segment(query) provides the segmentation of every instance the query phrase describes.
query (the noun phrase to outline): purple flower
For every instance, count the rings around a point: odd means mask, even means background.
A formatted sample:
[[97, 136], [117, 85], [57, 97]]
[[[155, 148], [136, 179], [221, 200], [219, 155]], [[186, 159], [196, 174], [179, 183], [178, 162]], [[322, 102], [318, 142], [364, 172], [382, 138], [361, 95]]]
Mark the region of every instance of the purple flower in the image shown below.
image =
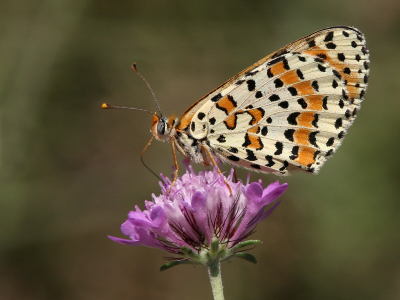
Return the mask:
[[[257, 223], [263, 220], [275, 209], [279, 202], [265, 211], [265, 208], [283, 194], [287, 188], [287, 183], [281, 185], [276, 181], [264, 189], [261, 181], [249, 183], [249, 175], [246, 183], [232, 181], [233, 175], [233, 168], [228, 177], [219, 174], [217, 168], [212, 171], [195, 173], [191, 165], [185, 164], [187, 170], [183, 176], [177, 179], [175, 184], [169, 192], [171, 180], [163, 176], [164, 184], [160, 183], [162, 191], [161, 196], [152, 195], [153, 201], [145, 201], [145, 208], [143, 212], [137, 205], [135, 211], [131, 211], [128, 215], [128, 219], [122, 224], [121, 230], [130, 239], [123, 239], [109, 236], [114, 241], [125, 245], [144, 246], [162, 249], [183, 257], [170, 259], [181, 262], [200, 264], [209, 264], [210, 250], [221, 261], [236, 256], [253, 261], [256, 260], [238, 252], [243, 247], [258, 243], [259, 241], [243, 241], [251, 235]], [[227, 183], [233, 191], [231, 196]]]

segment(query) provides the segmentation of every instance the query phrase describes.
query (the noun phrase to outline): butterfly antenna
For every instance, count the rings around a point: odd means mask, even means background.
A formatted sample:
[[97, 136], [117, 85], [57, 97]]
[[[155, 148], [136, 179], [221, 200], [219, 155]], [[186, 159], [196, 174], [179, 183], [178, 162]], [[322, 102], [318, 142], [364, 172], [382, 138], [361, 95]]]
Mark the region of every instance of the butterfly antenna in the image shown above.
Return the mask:
[[102, 106], [103, 109], [121, 109], [136, 110], [146, 112], [153, 115], [155, 115], [157, 114], [148, 110], [137, 108], [128, 107], [118, 106], [113, 106], [106, 103], [103, 103]]
[[143, 76], [137, 69], [136, 63], [133, 63], [132, 66], [133, 71], [140, 77], [147, 86], [149, 89], [155, 101], [157, 107], [159, 111], [161, 116], [163, 116], [162, 112], [161, 111], [160, 107], [154, 92], [147, 81]]

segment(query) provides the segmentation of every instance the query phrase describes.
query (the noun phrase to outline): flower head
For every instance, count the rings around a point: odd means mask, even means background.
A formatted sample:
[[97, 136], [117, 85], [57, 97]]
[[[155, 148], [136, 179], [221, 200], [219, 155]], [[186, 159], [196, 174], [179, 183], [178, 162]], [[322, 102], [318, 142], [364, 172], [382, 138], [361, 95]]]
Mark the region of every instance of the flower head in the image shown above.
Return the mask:
[[[170, 191], [171, 179], [161, 176], [166, 184], [160, 184], [163, 192], [160, 196], [152, 195], [152, 201], [145, 201], [146, 209], [142, 211], [136, 205], [136, 210], [129, 213], [128, 218], [121, 226], [122, 231], [129, 239], [110, 237], [113, 241], [123, 244], [138, 246], [145, 246], [162, 249], [174, 254], [183, 256], [180, 258], [173, 258], [175, 261], [200, 264], [208, 264], [211, 256], [222, 261], [234, 256], [240, 256], [244, 253], [237, 253], [239, 248], [260, 242], [258, 241], [243, 241], [252, 234], [256, 224], [264, 219], [275, 209], [279, 202], [265, 211], [265, 208], [283, 194], [287, 188], [287, 183], [280, 185], [278, 181], [263, 189], [261, 181], [249, 183], [249, 176], [246, 184], [232, 181], [233, 169], [228, 177], [219, 174], [217, 167], [212, 171], [195, 173], [191, 165], [186, 163], [186, 172], [182, 177], [177, 179]], [[232, 195], [227, 185], [231, 187]], [[253, 260], [248, 257], [241, 257], [246, 259]]]

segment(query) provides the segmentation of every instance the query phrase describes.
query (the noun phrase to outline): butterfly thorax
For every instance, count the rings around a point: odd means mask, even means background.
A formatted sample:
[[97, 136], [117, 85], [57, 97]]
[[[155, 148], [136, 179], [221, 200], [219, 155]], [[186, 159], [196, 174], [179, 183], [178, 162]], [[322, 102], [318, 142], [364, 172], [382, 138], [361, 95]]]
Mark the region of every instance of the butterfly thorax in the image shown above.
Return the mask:
[[[160, 116], [156, 115], [153, 115], [152, 128], [151, 130], [155, 138], [160, 141], [170, 141], [172, 140], [176, 148], [185, 158], [198, 163], [200, 162], [204, 162], [204, 158], [201, 149], [201, 144], [206, 136], [207, 132], [203, 133], [203, 139], [198, 139], [193, 136], [193, 132], [190, 128], [190, 126], [182, 126], [182, 119], [177, 118], [173, 115], [168, 118], [164, 116]], [[194, 131], [198, 136], [202, 136], [202, 133]], [[188, 123], [192, 125], [192, 122]]]
[[204, 151], [204, 148], [207, 148], [209, 152], [215, 155], [214, 151], [208, 147], [208, 143], [207, 138], [209, 132], [207, 123], [200, 123], [189, 120], [187, 115], [183, 114], [181, 118], [177, 118], [172, 121], [172, 117], [170, 117], [169, 126], [170, 126], [169, 135], [169, 139], [173, 141], [176, 148], [185, 158], [191, 161], [198, 163], [202, 163], [207, 166], [211, 163], [210, 159]]

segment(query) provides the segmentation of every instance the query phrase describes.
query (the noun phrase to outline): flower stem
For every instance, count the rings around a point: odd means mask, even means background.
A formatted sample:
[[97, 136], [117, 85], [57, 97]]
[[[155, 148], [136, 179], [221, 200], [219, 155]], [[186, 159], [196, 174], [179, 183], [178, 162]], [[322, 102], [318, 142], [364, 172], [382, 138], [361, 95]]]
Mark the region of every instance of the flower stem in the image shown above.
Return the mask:
[[218, 260], [214, 260], [208, 267], [208, 272], [212, 289], [214, 300], [224, 300], [223, 289], [221, 273], [220, 268], [220, 261]]

